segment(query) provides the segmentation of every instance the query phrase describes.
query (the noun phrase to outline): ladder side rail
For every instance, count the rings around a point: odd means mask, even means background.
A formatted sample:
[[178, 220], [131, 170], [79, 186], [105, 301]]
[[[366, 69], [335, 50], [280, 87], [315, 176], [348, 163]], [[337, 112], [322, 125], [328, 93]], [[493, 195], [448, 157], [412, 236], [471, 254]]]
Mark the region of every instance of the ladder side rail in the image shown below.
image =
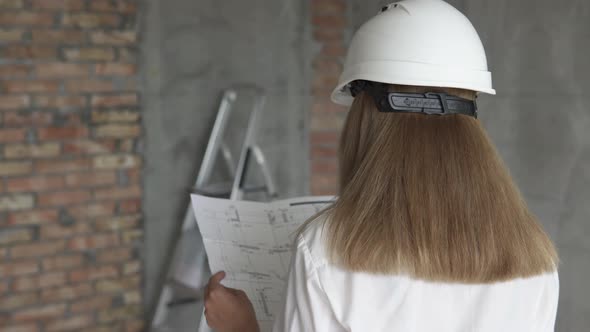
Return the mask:
[[233, 184], [230, 199], [233, 200], [240, 200], [244, 194], [242, 190], [245, 177], [251, 146], [254, 145], [256, 132], [258, 128], [257, 123], [260, 114], [263, 109], [266, 102], [266, 97], [263, 90], [259, 88], [254, 88], [257, 92], [257, 99], [253, 111], [249, 120], [248, 128], [239, 160], [236, 175]]

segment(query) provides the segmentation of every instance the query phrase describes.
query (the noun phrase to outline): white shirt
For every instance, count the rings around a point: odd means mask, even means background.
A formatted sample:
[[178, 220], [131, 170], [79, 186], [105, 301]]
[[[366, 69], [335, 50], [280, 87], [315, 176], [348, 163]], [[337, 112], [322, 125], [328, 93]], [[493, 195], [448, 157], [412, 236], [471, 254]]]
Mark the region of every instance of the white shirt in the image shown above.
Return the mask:
[[414, 332], [545, 332], [554, 331], [559, 289], [559, 284], [557, 272], [526, 278], [490, 284], [470, 284], [427, 282], [397, 275], [378, 275], [346, 271], [330, 264], [327, 260], [321, 226], [314, 222], [297, 240], [297, 246], [291, 264], [284, 307], [278, 314], [273, 327], [274, 332], [317, 331], [325, 332], [340, 331], [368, 332], [389, 331]]

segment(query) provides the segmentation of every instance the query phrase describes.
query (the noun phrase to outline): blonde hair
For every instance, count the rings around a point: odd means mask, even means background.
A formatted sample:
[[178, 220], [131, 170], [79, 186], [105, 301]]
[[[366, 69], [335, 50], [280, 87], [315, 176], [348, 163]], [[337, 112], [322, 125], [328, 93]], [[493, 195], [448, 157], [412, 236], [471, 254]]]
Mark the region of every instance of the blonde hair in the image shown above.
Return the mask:
[[[338, 200], [326, 212], [325, 224], [328, 253], [332, 262], [348, 270], [384, 274], [402, 274], [423, 280], [471, 283], [488, 283], [535, 275], [555, 270], [558, 259], [556, 251], [551, 241], [528, 208], [497, 152], [478, 120], [472, 117], [461, 115], [438, 116], [406, 113], [378, 113], [372, 98], [363, 92], [356, 97], [349, 112], [341, 138], [339, 154], [340, 172], [340, 191]], [[471, 99], [475, 98], [475, 93], [464, 90], [400, 86], [391, 86], [391, 91], [410, 92], [445, 92]]]

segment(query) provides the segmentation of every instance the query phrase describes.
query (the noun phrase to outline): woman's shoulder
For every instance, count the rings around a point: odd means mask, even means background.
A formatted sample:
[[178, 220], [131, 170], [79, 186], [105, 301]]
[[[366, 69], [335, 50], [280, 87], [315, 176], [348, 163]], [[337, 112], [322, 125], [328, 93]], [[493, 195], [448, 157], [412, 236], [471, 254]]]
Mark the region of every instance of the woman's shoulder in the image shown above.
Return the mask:
[[325, 213], [318, 216], [307, 224], [303, 230], [299, 234], [296, 241], [296, 251], [302, 251], [310, 256], [317, 269], [323, 266], [328, 262], [326, 255], [326, 246], [325, 227], [327, 216]]

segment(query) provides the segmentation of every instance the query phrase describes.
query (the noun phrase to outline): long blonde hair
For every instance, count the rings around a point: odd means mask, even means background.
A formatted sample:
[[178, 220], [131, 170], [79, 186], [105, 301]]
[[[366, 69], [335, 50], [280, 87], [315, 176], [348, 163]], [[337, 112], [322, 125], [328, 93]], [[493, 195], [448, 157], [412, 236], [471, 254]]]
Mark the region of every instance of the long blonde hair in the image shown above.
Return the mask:
[[[497, 152], [477, 119], [462, 115], [435, 116], [418, 114], [378, 112], [372, 99], [362, 92], [355, 100], [349, 112], [341, 138], [339, 154], [340, 172], [340, 191], [338, 200], [326, 213], [325, 224], [328, 253], [332, 262], [348, 270], [385, 274], [401, 274], [424, 280], [473, 283], [487, 283], [535, 275], [555, 270], [558, 259], [556, 251], [551, 241], [528, 208]], [[410, 92], [440, 91], [473, 99], [475, 94], [467, 90], [398, 86], [391, 86], [391, 91]]]

